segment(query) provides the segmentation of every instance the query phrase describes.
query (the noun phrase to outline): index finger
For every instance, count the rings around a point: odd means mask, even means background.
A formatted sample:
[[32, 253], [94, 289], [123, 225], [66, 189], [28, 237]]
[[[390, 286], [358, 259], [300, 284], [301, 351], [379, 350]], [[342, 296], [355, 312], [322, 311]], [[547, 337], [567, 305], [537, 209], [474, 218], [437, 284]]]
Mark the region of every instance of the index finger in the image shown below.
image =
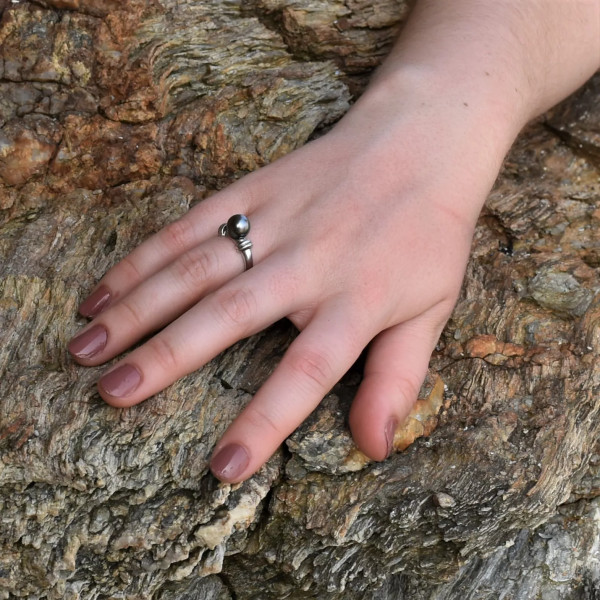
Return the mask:
[[229, 428], [217, 445], [210, 464], [213, 474], [222, 481], [236, 483], [249, 477], [265, 463], [287, 437], [300, 425], [356, 360], [369, 340], [367, 328], [358, 326], [348, 315], [348, 311], [331, 306], [321, 310], [290, 346], [277, 368]]

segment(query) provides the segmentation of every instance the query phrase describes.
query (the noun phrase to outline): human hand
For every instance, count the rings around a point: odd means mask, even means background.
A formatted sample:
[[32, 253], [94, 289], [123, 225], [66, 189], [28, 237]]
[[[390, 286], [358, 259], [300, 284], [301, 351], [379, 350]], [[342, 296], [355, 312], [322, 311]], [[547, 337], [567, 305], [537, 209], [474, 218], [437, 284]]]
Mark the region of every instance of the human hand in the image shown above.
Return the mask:
[[[477, 213], [494, 178], [497, 164], [480, 160], [474, 168], [469, 160], [481, 149], [480, 142], [467, 138], [456, 117], [408, 100], [398, 119], [398, 101], [375, 92], [366, 95], [332, 132], [208, 198], [137, 248], [104, 276], [95, 292], [80, 307], [83, 315], [96, 317], [68, 346], [77, 361], [88, 366], [105, 363], [154, 331], [161, 331], [133, 351], [99, 380], [99, 393], [111, 406], [126, 407], [139, 403], [210, 360], [227, 347], [286, 316], [301, 330], [278, 366], [219, 442], [210, 465], [215, 475], [223, 481], [238, 482], [254, 473], [315, 407], [370, 343], [364, 378], [352, 406], [349, 422], [357, 446], [368, 456], [379, 461], [389, 455], [394, 430], [412, 408], [427, 369], [429, 358], [459, 293]], [[217, 237], [218, 226], [236, 212], [249, 215], [255, 267], [243, 272], [243, 259], [230, 239]]]

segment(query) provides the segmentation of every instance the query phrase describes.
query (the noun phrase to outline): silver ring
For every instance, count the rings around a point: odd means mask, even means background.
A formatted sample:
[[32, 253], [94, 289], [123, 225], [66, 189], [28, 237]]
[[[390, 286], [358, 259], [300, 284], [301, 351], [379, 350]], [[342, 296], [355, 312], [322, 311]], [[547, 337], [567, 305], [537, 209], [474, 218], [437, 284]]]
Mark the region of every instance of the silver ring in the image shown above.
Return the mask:
[[253, 266], [252, 243], [246, 236], [250, 230], [250, 222], [247, 216], [240, 214], [236, 214], [229, 218], [227, 222], [221, 225], [218, 230], [218, 235], [222, 237], [228, 237], [235, 242], [244, 259], [245, 270], [249, 269]]

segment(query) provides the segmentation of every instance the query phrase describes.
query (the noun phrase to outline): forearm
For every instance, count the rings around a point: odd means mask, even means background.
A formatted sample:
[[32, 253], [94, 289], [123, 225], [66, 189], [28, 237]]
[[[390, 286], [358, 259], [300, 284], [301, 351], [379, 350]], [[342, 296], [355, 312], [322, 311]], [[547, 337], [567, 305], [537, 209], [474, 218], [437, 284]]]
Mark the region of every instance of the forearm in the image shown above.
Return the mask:
[[455, 86], [464, 82], [500, 93], [502, 101], [514, 108], [525, 121], [545, 111], [584, 83], [600, 66], [600, 0], [478, 0], [420, 0], [388, 61], [381, 70], [379, 77], [393, 77], [405, 67], [420, 67], [443, 79], [445, 73]]
[[[404, 140], [411, 139], [414, 152], [422, 152], [418, 163], [426, 178], [434, 171], [449, 182], [456, 178], [475, 187], [471, 202], [451, 197], [446, 204], [458, 209], [473, 222], [510, 146], [525, 123], [571, 93], [600, 67], [600, 0], [451, 0], [419, 0], [391, 55], [375, 75], [368, 89], [342, 125], [342, 130], [372, 129], [376, 132], [370, 150], [378, 144], [386, 147], [391, 169], [398, 166], [393, 159]], [[377, 133], [380, 120], [386, 123], [386, 131]]]

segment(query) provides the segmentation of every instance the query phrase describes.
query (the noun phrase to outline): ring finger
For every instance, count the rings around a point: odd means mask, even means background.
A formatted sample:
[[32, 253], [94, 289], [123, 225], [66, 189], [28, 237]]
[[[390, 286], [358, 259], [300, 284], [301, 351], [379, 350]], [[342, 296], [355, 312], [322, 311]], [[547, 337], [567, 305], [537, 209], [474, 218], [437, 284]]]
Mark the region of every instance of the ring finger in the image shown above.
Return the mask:
[[[110, 404], [121, 407], [136, 404], [163, 389], [181, 377], [200, 367], [232, 344], [268, 326], [298, 308], [299, 296], [294, 276], [286, 276], [285, 264], [280, 260], [268, 259], [253, 269], [237, 277], [204, 298], [189, 310], [144, 344], [132, 352], [100, 379], [99, 386], [101, 396]], [[278, 292], [282, 279], [288, 279], [284, 298]]]
[[186, 252], [165, 268], [141, 283], [120, 301], [103, 312], [69, 343], [69, 351], [81, 363], [89, 366], [100, 364], [125, 350], [145, 336], [169, 323], [192, 306], [208, 293], [216, 289], [240, 273], [243, 262], [239, 253], [225, 244], [231, 245], [231, 241], [215, 238]]

